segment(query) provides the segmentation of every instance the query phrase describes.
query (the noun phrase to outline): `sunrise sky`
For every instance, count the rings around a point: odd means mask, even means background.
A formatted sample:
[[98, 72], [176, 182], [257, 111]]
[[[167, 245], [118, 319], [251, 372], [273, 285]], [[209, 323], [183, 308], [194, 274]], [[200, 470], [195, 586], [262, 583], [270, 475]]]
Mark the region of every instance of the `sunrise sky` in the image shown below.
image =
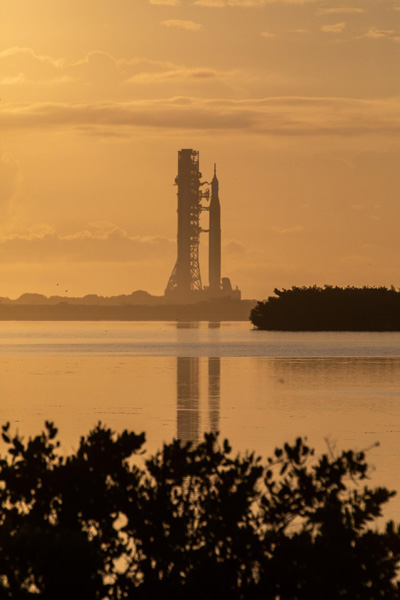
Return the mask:
[[[242, 288], [244, 297], [264, 298], [276, 287], [313, 284], [400, 285], [400, 1], [385, 0], [89, 0], [0, 0], [0, 216], [0, 296], [16, 297], [24, 292], [73, 295], [130, 293], [138, 288], [162, 295], [176, 257], [176, 193], [177, 151], [184, 147], [200, 150], [200, 167], [205, 179], [211, 179], [213, 163], [217, 161], [222, 209], [223, 273]], [[205, 239], [202, 244], [203, 280], [207, 284]]]

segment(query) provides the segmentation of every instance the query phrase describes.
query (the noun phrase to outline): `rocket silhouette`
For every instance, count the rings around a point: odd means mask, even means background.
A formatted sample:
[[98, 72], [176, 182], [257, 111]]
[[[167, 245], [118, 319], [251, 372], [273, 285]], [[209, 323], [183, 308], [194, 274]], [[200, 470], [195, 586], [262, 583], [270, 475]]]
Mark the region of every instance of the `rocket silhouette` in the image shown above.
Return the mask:
[[219, 184], [216, 172], [216, 163], [214, 166], [214, 175], [211, 184], [211, 199], [209, 213], [209, 285], [211, 293], [215, 292], [217, 295], [221, 288], [221, 215], [219, 197]]

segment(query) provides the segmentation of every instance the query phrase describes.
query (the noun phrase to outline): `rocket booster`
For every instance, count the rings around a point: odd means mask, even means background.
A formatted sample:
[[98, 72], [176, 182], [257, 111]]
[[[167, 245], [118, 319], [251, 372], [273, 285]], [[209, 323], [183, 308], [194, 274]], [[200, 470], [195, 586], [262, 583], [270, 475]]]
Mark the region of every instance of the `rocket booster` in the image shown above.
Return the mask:
[[216, 165], [214, 165], [214, 176], [211, 185], [211, 199], [209, 213], [209, 282], [210, 292], [218, 294], [221, 289], [221, 221], [219, 195], [219, 183], [216, 174]]

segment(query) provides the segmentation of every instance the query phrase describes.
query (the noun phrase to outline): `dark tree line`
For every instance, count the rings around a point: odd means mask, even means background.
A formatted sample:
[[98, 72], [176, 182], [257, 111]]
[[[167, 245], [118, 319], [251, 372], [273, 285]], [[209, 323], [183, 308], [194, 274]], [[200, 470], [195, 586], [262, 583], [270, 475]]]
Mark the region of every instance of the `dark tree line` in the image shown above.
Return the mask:
[[270, 296], [266, 301], [260, 302], [252, 309], [249, 317], [254, 326], [259, 329], [290, 331], [400, 331], [400, 291], [394, 288], [378, 287], [348, 287], [344, 288], [331, 286], [313, 287], [294, 287], [290, 289], [274, 290], [274, 296]]
[[399, 529], [390, 522], [379, 532], [370, 526], [393, 493], [384, 488], [371, 489], [367, 484], [368, 469], [364, 454], [350, 451], [332, 457], [329, 452], [317, 458], [302, 438], [277, 450], [264, 463], [255, 454], [233, 455], [229, 444], [210, 434], [196, 448], [173, 441], [147, 460], [141, 455], [145, 436], [125, 431], [119, 435], [100, 425], [80, 441], [77, 451], [69, 456], [59, 455], [56, 428], [47, 422], [44, 432], [26, 441], [10, 434], [8, 426], [3, 427], [3, 437], [8, 449], [0, 464], [0, 599], [93, 600], [98, 599], [181, 600], [230, 599], [257, 600], [390, 600], [400, 598], [397, 576], [400, 557]]

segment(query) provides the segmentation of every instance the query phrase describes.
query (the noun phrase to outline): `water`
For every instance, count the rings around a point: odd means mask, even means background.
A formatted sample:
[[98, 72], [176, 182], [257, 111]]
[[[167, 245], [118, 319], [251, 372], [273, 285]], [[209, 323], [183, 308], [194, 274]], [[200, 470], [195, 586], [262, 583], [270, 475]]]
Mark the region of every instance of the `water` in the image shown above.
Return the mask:
[[248, 322], [232, 322], [216, 323], [198, 322], [186, 323], [162, 322], [2, 322], [0, 336], [0, 357], [19, 356], [133, 356], [160, 357], [174, 356], [213, 357], [355, 357], [400, 357], [400, 333], [286, 332], [266, 332], [253, 330]]
[[[119, 431], [125, 428], [146, 432], [148, 450], [153, 451], [174, 437], [196, 441], [208, 430], [219, 431], [230, 440], [236, 450], [253, 449], [266, 457], [276, 446], [303, 434], [317, 450], [349, 448], [368, 449], [369, 462], [375, 467], [372, 483], [400, 489], [400, 333], [289, 333], [253, 331], [248, 323], [212, 323], [96, 322], [84, 323], [8, 322], [1, 325], [0, 342], [0, 422], [10, 421], [13, 428], [25, 435], [37, 433], [46, 419], [54, 421], [59, 428], [63, 450], [67, 452], [76, 447], [80, 436], [100, 421]], [[400, 521], [400, 498], [392, 500], [385, 514]]]

